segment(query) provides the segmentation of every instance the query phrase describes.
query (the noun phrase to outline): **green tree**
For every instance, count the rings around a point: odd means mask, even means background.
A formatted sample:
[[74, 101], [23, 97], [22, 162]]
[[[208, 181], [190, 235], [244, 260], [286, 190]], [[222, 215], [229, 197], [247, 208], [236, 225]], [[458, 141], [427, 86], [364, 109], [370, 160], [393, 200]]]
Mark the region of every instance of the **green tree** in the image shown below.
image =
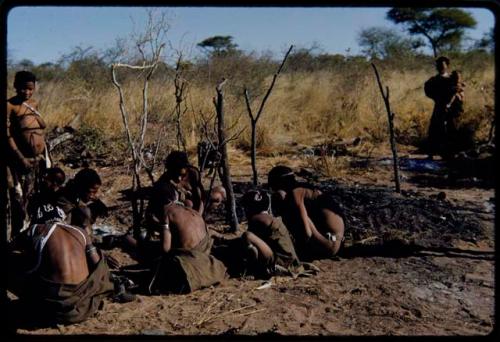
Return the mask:
[[16, 64], [17, 69], [22, 70], [32, 70], [34, 66], [34, 64], [31, 60], [27, 59], [24, 59], [19, 62], [18, 61], [17, 66]]
[[210, 55], [215, 56], [220, 56], [225, 55], [231, 52], [235, 52], [238, 45], [233, 42], [233, 36], [214, 36], [207, 38], [196, 45], [207, 51], [209, 51]]
[[495, 45], [494, 30], [495, 29], [491, 28], [490, 31], [486, 32], [481, 39], [477, 41], [474, 47], [481, 50], [485, 50], [493, 53]]
[[470, 13], [457, 8], [393, 8], [387, 12], [387, 19], [397, 24], [402, 24], [411, 35], [421, 35], [426, 38], [432, 49], [435, 57], [441, 52], [445, 50], [459, 50], [466, 29], [470, 29], [475, 27], [477, 23]]
[[358, 43], [362, 49], [362, 53], [368, 57], [383, 59], [395, 57], [404, 57], [415, 53], [417, 49], [424, 45], [423, 41], [419, 39], [408, 38], [403, 36], [393, 29], [381, 27], [372, 27], [361, 30], [358, 36]]

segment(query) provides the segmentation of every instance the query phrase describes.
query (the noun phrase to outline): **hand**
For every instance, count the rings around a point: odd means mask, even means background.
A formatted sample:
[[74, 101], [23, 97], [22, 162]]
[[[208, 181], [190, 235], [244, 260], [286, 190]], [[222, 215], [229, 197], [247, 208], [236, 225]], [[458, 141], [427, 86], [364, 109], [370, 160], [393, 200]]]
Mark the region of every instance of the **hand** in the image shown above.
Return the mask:
[[108, 210], [107, 206], [101, 201], [99, 200], [95, 200], [88, 204], [88, 205], [94, 217], [104, 217], [108, 216]]
[[24, 172], [28, 173], [35, 165], [35, 161], [36, 162], [34, 158], [22, 158], [21, 161], [23, 169], [24, 167]]
[[119, 269], [120, 265], [119, 261], [115, 258], [108, 254], [104, 254], [103, 252], [103, 257], [104, 257], [109, 267], [109, 268], [114, 269]]

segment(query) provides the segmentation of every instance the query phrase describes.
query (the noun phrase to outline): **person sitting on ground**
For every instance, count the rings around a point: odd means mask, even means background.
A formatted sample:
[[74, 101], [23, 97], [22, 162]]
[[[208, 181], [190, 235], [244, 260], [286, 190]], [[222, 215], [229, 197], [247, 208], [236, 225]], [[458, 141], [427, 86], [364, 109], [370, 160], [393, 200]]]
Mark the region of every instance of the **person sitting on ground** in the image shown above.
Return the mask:
[[165, 163], [166, 171], [160, 177], [156, 183], [160, 183], [170, 183], [174, 185], [179, 194], [180, 201], [184, 202], [185, 205], [192, 208], [202, 215], [204, 210], [204, 200], [205, 194], [201, 180], [201, 175], [197, 168], [190, 164], [186, 153], [181, 151], [172, 151], [166, 158]]
[[344, 235], [344, 223], [342, 210], [332, 197], [317, 190], [313, 190], [308, 185], [298, 183], [291, 168], [284, 166], [276, 166], [268, 173], [268, 185], [275, 193], [273, 199], [273, 211], [283, 218], [283, 222], [290, 231], [295, 247], [300, 259], [309, 259], [336, 256], [341, 246]]
[[40, 174], [46, 168], [51, 166], [45, 142], [44, 130], [47, 126], [37, 109], [39, 105], [32, 97], [36, 87], [36, 76], [28, 71], [20, 71], [15, 74], [14, 85], [17, 95], [7, 100], [7, 138], [8, 144], [7, 173], [10, 202], [12, 231], [10, 238], [19, 233], [28, 223], [27, 207], [29, 198], [37, 190]]
[[62, 187], [65, 182], [66, 178], [64, 171], [58, 167], [47, 168], [43, 173], [42, 178], [38, 192], [34, 193], [29, 200], [28, 207], [28, 213], [31, 220], [33, 220], [33, 216], [37, 213], [35, 209], [44, 204], [51, 204], [55, 206], [58, 198], [60, 195], [60, 191]]
[[210, 192], [210, 199], [207, 210], [208, 212], [216, 210], [221, 206], [223, 202], [225, 202], [227, 197], [225, 188], [221, 185], [216, 185], [218, 186], [214, 186]]
[[98, 197], [98, 193], [102, 183], [98, 174], [95, 170], [88, 168], [84, 168], [75, 175], [74, 179], [70, 180], [66, 186], [62, 190], [55, 204], [63, 209], [67, 216], [67, 222], [73, 225], [86, 229], [88, 234], [92, 235], [92, 226], [95, 222], [97, 217], [102, 217], [107, 215], [107, 207]]
[[[198, 212], [182, 204], [179, 199], [175, 186], [170, 183], [159, 183], [150, 201], [150, 208], [152, 216], [150, 224], [155, 226], [150, 228], [159, 232], [160, 238], [157, 246], [160, 256], [153, 268], [152, 279], [148, 286], [150, 293], [186, 293], [222, 282], [226, 277], [226, 269], [222, 262], [211, 255], [212, 239], [209, 234], [205, 222]], [[130, 245], [141, 249], [141, 242], [128, 235], [124, 240]], [[148, 249], [152, 248], [150, 243]]]
[[248, 221], [248, 230], [242, 235], [249, 247], [253, 252], [253, 261], [258, 264], [258, 268], [265, 271], [271, 275], [277, 271], [276, 266], [280, 267], [291, 272], [297, 271], [300, 263], [295, 251], [292, 240], [288, 231], [280, 218], [272, 216], [270, 196], [267, 192], [259, 190], [250, 190], [242, 197], [242, 202]]
[[[9, 289], [17, 295], [26, 306], [26, 311], [33, 314], [33, 318], [39, 321], [45, 319], [49, 323], [57, 323], [66, 324], [82, 322], [91, 316], [99, 309], [104, 298], [116, 294], [121, 298], [114, 298], [122, 302], [134, 300], [133, 296], [124, 292], [116, 293], [123, 290], [113, 282], [106, 260], [97, 248], [93, 246], [90, 238], [84, 229], [69, 225], [64, 223], [65, 216], [64, 211], [56, 206], [45, 204], [36, 208], [36, 217], [33, 225], [16, 239], [15, 246], [11, 246], [13, 260], [17, 260], [18, 264], [28, 266], [26, 271], [19, 272], [19, 267], [9, 267]], [[24, 253], [13, 253], [23, 249]]]

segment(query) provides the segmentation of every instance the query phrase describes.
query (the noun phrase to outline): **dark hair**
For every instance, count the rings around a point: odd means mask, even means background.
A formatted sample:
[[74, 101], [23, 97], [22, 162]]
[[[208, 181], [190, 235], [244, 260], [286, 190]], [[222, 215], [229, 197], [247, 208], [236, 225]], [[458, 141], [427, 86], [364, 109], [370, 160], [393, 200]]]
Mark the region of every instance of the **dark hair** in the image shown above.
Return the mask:
[[444, 56], [441, 56], [436, 59], [436, 64], [441, 64], [439, 63], [444, 62], [448, 65], [450, 65], [450, 59], [448, 57]]
[[28, 71], [20, 71], [15, 74], [14, 83], [14, 87], [17, 89], [24, 84], [28, 82], [32, 82], [35, 83], [36, 81], [36, 76], [32, 73]]
[[65, 184], [64, 183], [66, 179], [65, 173], [61, 168], [57, 167], [53, 167], [51, 168], [46, 169], [44, 173], [47, 178], [52, 181], [57, 183], [59, 185]]
[[273, 188], [278, 187], [282, 187], [283, 185], [291, 183], [292, 185], [295, 181], [295, 176], [292, 169], [290, 167], [279, 165], [271, 169], [268, 175], [268, 183], [269, 187]]
[[66, 215], [62, 209], [56, 206], [49, 204], [40, 205], [34, 209], [32, 220], [31, 224], [44, 224], [58, 222], [62, 222], [66, 219]]
[[166, 168], [171, 170], [174, 169], [178, 169], [189, 166], [190, 165], [187, 154], [185, 152], [179, 151], [172, 151], [166, 158], [164, 163]]
[[154, 187], [151, 200], [155, 202], [156, 208], [160, 208], [164, 205], [175, 200], [177, 196], [177, 191], [174, 185], [169, 182], [157, 182]]
[[263, 190], [250, 190], [243, 195], [241, 202], [244, 207], [249, 211], [254, 212], [259, 212], [269, 210], [270, 204], [270, 197], [267, 191]]
[[77, 188], [81, 190], [87, 190], [91, 188], [92, 186], [97, 185], [101, 185], [102, 183], [100, 178], [96, 171], [92, 169], [88, 168], [84, 168], [77, 173], [74, 178], [74, 182]]

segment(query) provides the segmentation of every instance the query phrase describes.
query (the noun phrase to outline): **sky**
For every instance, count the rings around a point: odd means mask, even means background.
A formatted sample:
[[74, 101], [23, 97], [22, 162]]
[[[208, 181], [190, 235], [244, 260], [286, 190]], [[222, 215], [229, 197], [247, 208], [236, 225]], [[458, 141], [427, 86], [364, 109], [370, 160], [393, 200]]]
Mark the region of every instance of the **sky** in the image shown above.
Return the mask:
[[[292, 44], [301, 47], [309, 47], [314, 43], [318, 43], [325, 53], [360, 54], [360, 49], [357, 42], [357, 36], [362, 29], [375, 26], [402, 29], [384, 18], [389, 8], [256, 8], [165, 7], [169, 14], [172, 26], [169, 32], [169, 37], [174, 47], [190, 48], [193, 56], [201, 52], [195, 45], [206, 38], [216, 35], [229, 35], [234, 37], [233, 42], [246, 51], [270, 51], [279, 56]], [[64, 54], [68, 54], [77, 46], [84, 48], [91, 47], [99, 51], [113, 46], [117, 38], [128, 38], [134, 31], [141, 31], [147, 19], [146, 8], [140, 7], [37, 7], [14, 7], [8, 14], [7, 29], [7, 52], [10, 60], [19, 61], [26, 58], [37, 64], [48, 62], [55, 62]], [[470, 38], [479, 39], [494, 26], [495, 19], [493, 13], [486, 9], [476, 8], [466, 8], [478, 22], [476, 29], [466, 31]]]

